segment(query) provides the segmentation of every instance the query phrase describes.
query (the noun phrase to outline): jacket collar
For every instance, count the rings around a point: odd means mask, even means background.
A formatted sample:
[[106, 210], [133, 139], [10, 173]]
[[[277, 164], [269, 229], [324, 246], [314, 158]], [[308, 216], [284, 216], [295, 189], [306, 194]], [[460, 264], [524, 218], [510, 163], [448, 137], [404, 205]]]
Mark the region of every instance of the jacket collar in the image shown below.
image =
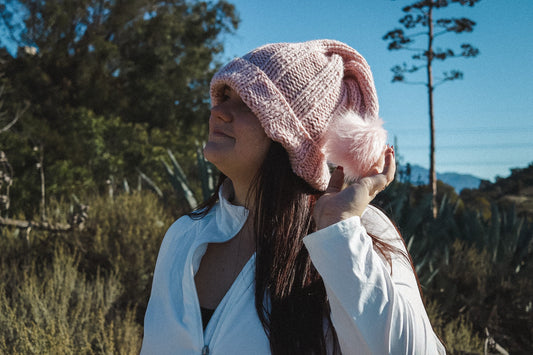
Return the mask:
[[224, 239], [225, 240], [229, 240], [238, 233], [246, 221], [249, 212], [245, 207], [234, 205], [229, 202], [230, 198], [233, 194], [233, 186], [230, 180], [227, 178], [219, 190], [219, 208], [216, 209], [216, 221], [217, 227]]

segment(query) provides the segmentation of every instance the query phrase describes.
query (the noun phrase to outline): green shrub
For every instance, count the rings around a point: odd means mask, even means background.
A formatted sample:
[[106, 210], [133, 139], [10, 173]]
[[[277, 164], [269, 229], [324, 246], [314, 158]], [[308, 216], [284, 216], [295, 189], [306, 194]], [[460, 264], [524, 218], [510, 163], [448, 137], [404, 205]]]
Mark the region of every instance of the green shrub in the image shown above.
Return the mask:
[[[94, 279], [90, 280], [78, 270], [79, 257], [72, 255], [65, 247], [57, 247], [50, 264], [27, 263], [24, 268], [20, 269], [14, 265], [2, 265], [4, 275], [9, 272], [10, 277], [0, 282], [0, 289], [5, 290], [0, 295], [0, 352], [8, 354], [135, 354], [140, 350], [141, 326], [134, 321], [134, 310], [130, 309], [123, 313], [118, 312], [113, 306], [124, 289], [116, 273], [105, 277], [98, 271]], [[11, 280], [16, 280], [16, 287], [8, 286]]]
[[[101, 195], [80, 199], [91, 207], [83, 231], [60, 233], [35, 230], [31, 231], [0, 228], [0, 353], [83, 353], [137, 353], [140, 345], [142, 321], [149, 295], [156, 258], [163, 235], [179, 211], [172, 210], [153, 194], [144, 190], [131, 193], [115, 193], [113, 197]], [[389, 190], [391, 204], [383, 207], [393, 214], [407, 243], [429, 304], [428, 313], [436, 331], [443, 339], [451, 353], [480, 353], [485, 326], [499, 344], [511, 352], [519, 353], [531, 348], [533, 317], [531, 302], [533, 262], [533, 225], [517, 215], [514, 209], [499, 209], [494, 206], [489, 220], [452, 198], [441, 196], [437, 219], [428, 218], [428, 196], [412, 194], [408, 186], [398, 184]], [[65, 223], [69, 221], [70, 205], [64, 201], [49, 201], [46, 213], [49, 223]]]
[[[13, 354], [135, 354], [139, 352], [142, 335], [142, 321], [149, 295], [153, 270], [161, 240], [173, 218], [166, 212], [157, 197], [148, 192], [135, 192], [131, 194], [122, 194], [111, 198], [107, 196], [95, 196], [89, 200], [89, 217], [82, 231], [59, 233], [37, 230], [28, 231], [4, 228], [0, 229], [0, 291], [0, 353]], [[66, 222], [68, 218], [69, 205], [61, 200], [48, 203], [47, 214], [50, 223]]]
[[142, 318], [149, 296], [153, 272], [158, 251], [165, 232], [172, 222], [172, 218], [164, 210], [160, 202], [154, 194], [147, 192], [135, 192], [131, 194], [122, 194], [111, 198], [104, 196], [99, 196], [90, 201], [89, 218], [83, 231], [76, 234], [77, 242], [83, 251], [81, 266], [88, 274], [93, 274], [99, 267], [116, 273], [127, 291], [123, 293], [120, 301], [124, 307], [133, 304], [138, 305], [139, 317]]
[[449, 354], [467, 353], [472, 354], [483, 354], [483, 341], [476, 333], [471, 322], [468, 319], [467, 315], [462, 314], [455, 318], [447, 319], [446, 318], [442, 311], [442, 308], [435, 300], [428, 303], [426, 308], [431, 322], [436, 333], [439, 334], [446, 347]]

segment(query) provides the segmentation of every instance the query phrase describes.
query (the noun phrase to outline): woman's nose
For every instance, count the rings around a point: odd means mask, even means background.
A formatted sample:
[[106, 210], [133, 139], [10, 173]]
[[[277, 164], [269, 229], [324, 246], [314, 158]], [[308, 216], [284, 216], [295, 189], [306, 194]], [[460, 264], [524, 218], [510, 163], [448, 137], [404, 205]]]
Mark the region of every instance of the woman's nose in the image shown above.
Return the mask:
[[211, 115], [210, 119], [218, 119], [225, 122], [231, 122], [232, 120], [230, 113], [225, 110], [222, 103], [211, 108]]

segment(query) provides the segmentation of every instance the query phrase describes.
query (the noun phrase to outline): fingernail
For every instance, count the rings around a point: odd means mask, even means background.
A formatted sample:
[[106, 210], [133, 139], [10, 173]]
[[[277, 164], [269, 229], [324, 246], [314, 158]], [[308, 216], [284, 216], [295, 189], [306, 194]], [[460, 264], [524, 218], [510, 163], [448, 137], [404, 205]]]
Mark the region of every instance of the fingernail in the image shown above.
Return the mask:
[[343, 167], [339, 165], [338, 167], [337, 165], [337, 169], [341, 171], [343, 171]]

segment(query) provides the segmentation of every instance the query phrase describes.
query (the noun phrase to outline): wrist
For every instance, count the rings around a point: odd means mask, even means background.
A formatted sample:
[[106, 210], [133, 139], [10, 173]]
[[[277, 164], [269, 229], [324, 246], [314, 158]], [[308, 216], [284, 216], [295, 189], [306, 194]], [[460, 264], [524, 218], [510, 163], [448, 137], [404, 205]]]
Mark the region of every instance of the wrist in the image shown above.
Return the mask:
[[323, 229], [335, 224], [343, 221], [353, 217], [361, 217], [362, 213], [363, 212], [359, 213], [341, 213], [340, 215], [332, 216], [325, 216], [321, 218], [316, 222], [317, 228], [317, 230]]

